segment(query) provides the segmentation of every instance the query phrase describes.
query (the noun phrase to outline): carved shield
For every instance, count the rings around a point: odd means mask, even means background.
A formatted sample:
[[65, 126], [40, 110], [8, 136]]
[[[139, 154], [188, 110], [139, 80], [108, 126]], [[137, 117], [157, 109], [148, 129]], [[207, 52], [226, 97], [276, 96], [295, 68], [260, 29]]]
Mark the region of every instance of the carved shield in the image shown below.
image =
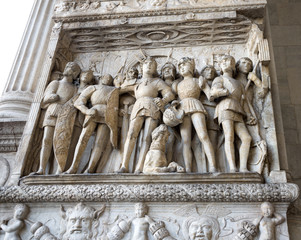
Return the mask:
[[107, 102], [107, 107], [105, 117], [105, 121], [110, 130], [110, 139], [112, 144], [114, 148], [117, 148], [118, 142], [118, 120], [119, 100], [119, 90], [117, 89], [115, 89], [111, 92], [110, 93]]
[[77, 110], [73, 105], [74, 101], [78, 98], [78, 95], [76, 95], [66, 103], [64, 104], [59, 113], [57, 119], [53, 140], [53, 145], [55, 158], [58, 164], [61, 171], [64, 171], [67, 159], [69, 147], [71, 142], [71, 139], [73, 131]]

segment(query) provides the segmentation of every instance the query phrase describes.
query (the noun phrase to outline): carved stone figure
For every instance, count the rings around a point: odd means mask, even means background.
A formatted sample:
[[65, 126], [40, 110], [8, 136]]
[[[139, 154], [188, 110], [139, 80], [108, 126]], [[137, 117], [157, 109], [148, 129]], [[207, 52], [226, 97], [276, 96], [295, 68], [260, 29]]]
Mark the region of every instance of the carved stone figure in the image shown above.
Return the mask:
[[49, 228], [41, 223], [42, 222], [37, 222], [32, 225], [30, 230], [33, 235], [33, 240], [57, 240], [57, 238], [53, 235], [50, 232]]
[[[70, 154], [69, 158], [73, 158], [74, 148], [77, 142], [81, 132], [84, 119], [84, 115], [74, 106], [74, 103], [78, 98], [81, 92], [89, 86], [92, 82], [94, 77], [93, 72], [90, 70], [88, 71], [81, 72], [80, 77], [80, 84], [77, 92], [62, 108], [62, 109], [58, 115], [53, 141], [54, 145], [54, 152], [55, 158], [58, 164], [57, 174], [61, 173], [65, 170], [68, 154]], [[74, 144], [70, 144], [73, 140]]]
[[147, 215], [148, 211], [148, 206], [143, 203], [138, 203], [136, 204], [135, 205], [135, 210], [136, 218], [133, 219], [131, 224], [133, 229], [133, 233], [131, 239], [144, 240], [148, 240], [147, 232], [148, 232], [149, 227], [150, 219]]
[[[254, 117], [256, 115], [253, 105], [254, 94], [260, 98], [264, 98], [268, 91], [268, 87], [256, 76], [255, 71], [256, 69], [253, 70], [253, 64], [250, 58], [244, 57], [238, 60], [236, 64], [236, 68], [237, 74], [236, 79], [242, 82], [245, 88], [246, 93], [245, 94], [245, 99], [244, 103], [250, 110]], [[266, 141], [261, 138], [260, 132], [258, 123], [254, 125], [248, 125], [247, 127], [249, 132], [252, 137], [254, 143], [259, 149], [261, 154], [258, 162], [260, 166], [258, 172], [261, 173], [263, 169], [265, 159], [267, 155], [267, 146]]]
[[279, 225], [285, 221], [285, 219], [282, 215], [275, 213], [275, 210], [273, 206], [270, 202], [265, 202], [261, 204], [261, 210], [262, 216], [256, 219], [252, 222], [243, 221], [243, 228], [239, 230], [238, 234], [235, 238], [235, 240], [250, 240], [255, 239], [259, 232], [259, 236], [258, 239], [261, 240], [276, 240], [276, 226]]
[[73, 62], [66, 63], [65, 69], [63, 73], [63, 79], [59, 81], [57, 80], [52, 81], [47, 87], [45, 91], [44, 97], [42, 103], [42, 108], [46, 109], [45, 117], [43, 123], [44, 133], [42, 143], [42, 147], [40, 155], [40, 166], [38, 170], [35, 174], [45, 174], [45, 170], [50, 156], [53, 144], [53, 138], [58, 115], [60, 112], [64, 104], [68, 102], [77, 92], [77, 87], [72, 83], [74, 79], [76, 79], [79, 74], [81, 70], [77, 64]]
[[24, 221], [29, 211], [29, 208], [24, 204], [17, 204], [14, 209], [14, 217], [8, 221], [6, 222], [2, 222], [0, 226], [1, 228], [5, 233], [5, 235], [4, 240], [21, 240], [19, 233], [25, 225], [25, 223]]
[[[104, 152], [109, 135], [111, 135], [111, 143], [115, 148], [117, 144], [117, 123], [119, 95], [118, 89], [112, 87], [113, 79], [110, 75], [106, 75], [101, 78], [98, 85], [91, 86], [84, 90], [74, 104], [75, 107], [85, 114], [85, 119], [80, 137], [76, 147], [72, 165], [66, 173], [73, 174], [77, 172], [81, 157], [87, 145], [88, 141], [95, 129], [96, 129], [96, 137], [93, 149], [91, 155], [88, 167], [85, 171], [85, 173], [93, 173], [95, 170], [102, 154]], [[87, 103], [90, 99], [92, 107], [88, 109]]]
[[[129, 129], [125, 143], [123, 156], [122, 165], [119, 171], [121, 173], [128, 172], [130, 157], [139, 134], [144, 122], [144, 128], [142, 144], [137, 165], [135, 171], [137, 173], [141, 173], [143, 169], [145, 157], [151, 142], [151, 134], [158, 124], [161, 113], [167, 103], [174, 99], [171, 89], [167, 84], [156, 76], [157, 70], [157, 64], [154, 58], [148, 57], [142, 62], [142, 69], [143, 73], [142, 78], [137, 84], [130, 86], [121, 89], [121, 92], [125, 92], [134, 91], [136, 100], [131, 115]], [[161, 93], [162, 98], [158, 97]]]
[[247, 118], [247, 124], [256, 124], [256, 119], [251, 114], [249, 108], [244, 109], [243, 98], [245, 93], [243, 84], [239, 81], [233, 78], [235, 71], [235, 59], [231, 56], [225, 55], [221, 60], [221, 67], [223, 74], [222, 76], [218, 77], [213, 81], [210, 96], [210, 100], [219, 99], [219, 101], [216, 107], [215, 116], [218, 120], [218, 123], [222, 125], [225, 137], [225, 147], [226, 157], [230, 168], [230, 172], [237, 172], [235, 161], [234, 140], [234, 133], [240, 138], [241, 142], [239, 152], [240, 172], [248, 172], [247, 163], [251, 141], [251, 137], [244, 122], [244, 118]]
[[[184, 111], [177, 111], [176, 106], [177, 105], [167, 105], [165, 110], [163, 114], [163, 122], [166, 122], [168, 125], [169, 136], [168, 139], [166, 146], [166, 152], [167, 164], [171, 163], [173, 155], [173, 149], [176, 137], [176, 132], [172, 127], [177, 125], [181, 123], [183, 119], [184, 115]], [[172, 87], [172, 85], [176, 77], [176, 67], [171, 62], [167, 62], [162, 66], [161, 71], [162, 78], [168, 86]]]
[[126, 73], [126, 77], [124, 81], [121, 86], [121, 88], [122, 88], [136, 84], [138, 77], [138, 70], [137, 68], [133, 66], [134, 67], [130, 67]]
[[165, 153], [165, 146], [169, 136], [169, 132], [167, 126], [163, 124], [160, 125], [160, 126], [155, 129], [152, 133], [152, 142], [149, 150], [146, 156], [145, 162], [143, 170], [143, 173], [154, 173], [175, 172], [183, 172], [185, 171], [183, 167], [179, 166], [177, 163], [173, 162], [169, 164], [168, 164]]
[[209, 97], [210, 88], [203, 80], [203, 78], [198, 79], [194, 78], [195, 64], [194, 59], [187, 57], [185, 57], [180, 60], [178, 64], [179, 72], [183, 78], [183, 80], [175, 82], [173, 86], [174, 91], [178, 94], [178, 96], [180, 103], [179, 109], [183, 110], [185, 114], [183, 122], [180, 126], [180, 131], [182, 139], [183, 145], [183, 154], [185, 165], [185, 169], [188, 173], [192, 171], [192, 160], [191, 139], [192, 125], [193, 125], [199, 138], [203, 145], [208, 160], [209, 166], [209, 172], [216, 172], [216, 165], [215, 156], [212, 144], [209, 138], [206, 125], [206, 118], [207, 112], [202, 104], [199, 99], [202, 90]]
[[[204, 107], [207, 112], [206, 120], [206, 124], [209, 137], [213, 147], [216, 157], [217, 158], [218, 133], [220, 132], [220, 129], [218, 125], [214, 120], [214, 114], [216, 106], [216, 102], [210, 102], [205, 94], [201, 94], [200, 99]], [[203, 145], [201, 147], [201, 143], [196, 134], [193, 138], [192, 143], [192, 148], [196, 159], [197, 167], [198, 171], [203, 172], [201, 173], [207, 172], [207, 167], [206, 158]], [[210, 87], [212, 86], [212, 82], [217, 75], [217, 73], [214, 67], [210, 65], [206, 65], [201, 71], [200, 74], [208, 85]]]
[[190, 240], [217, 240], [220, 233], [220, 228], [218, 220], [216, 218], [208, 216], [203, 216], [199, 218], [188, 218], [184, 223], [183, 230], [184, 228], [185, 239]]
[[147, 215], [148, 211], [148, 206], [143, 203], [136, 203], [135, 206], [135, 217], [129, 223], [123, 219], [116, 224], [108, 234], [107, 236], [109, 240], [118, 240], [122, 239], [127, 231], [131, 228], [133, 228], [132, 234], [130, 239], [141, 240], [148, 240], [148, 231], [150, 231], [153, 236], [155, 240], [176, 240], [170, 236], [169, 233], [165, 227], [165, 225], [163, 221], [156, 222], [151, 218]]
[[94, 240], [98, 239], [97, 235], [98, 233], [97, 229], [99, 222], [99, 216], [103, 213], [105, 206], [103, 205], [100, 210], [95, 210], [95, 209], [82, 203], [76, 204], [76, 206], [65, 211], [63, 206], [61, 210], [62, 214], [62, 218], [66, 221], [65, 231], [63, 231], [62, 236], [62, 240]]
[[261, 210], [262, 216], [256, 220], [254, 221], [255, 225], [259, 227], [259, 240], [276, 240], [276, 236], [275, 229], [276, 231], [276, 226], [284, 222], [286, 220], [285, 219], [282, 215], [275, 213], [275, 210], [272, 204], [268, 202], [265, 202], [261, 204]]

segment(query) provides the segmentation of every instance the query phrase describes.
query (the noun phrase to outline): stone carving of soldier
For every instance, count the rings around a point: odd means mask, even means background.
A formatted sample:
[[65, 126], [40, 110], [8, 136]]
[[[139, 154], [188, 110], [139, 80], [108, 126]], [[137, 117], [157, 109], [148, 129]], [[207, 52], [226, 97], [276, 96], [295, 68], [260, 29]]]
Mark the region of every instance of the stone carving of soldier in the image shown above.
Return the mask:
[[[144, 130], [142, 144], [140, 151], [138, 162], [136, 166], [135, 172], [140, 173], [143, 171], [144, 161], [151, 142], [151, 133], [158, 125], [160, 117], [165, 105], [175, 98], [169, 86], [164, 81], [157, 77], [157, 64], [154, 58], [150, 57], [146, 57], [142, 63], [142, 78], [137, 84], [127, 87], [121, 89], [121, 92], [125, 92], [134, 91], [136, 100], [131, 114], [129, 130], [125, 141], [122, 165], [118, 172], [121, 173], [129, 172], [129, 164], [130, 158], [138, 136], [144, 123]], [[158, 97], [161, 93], [162, 98]]]
[[[74, 106], [78, 109], [85, 115], [85, 119], [80, 137], [76, 147], [73, 161], [71, 166], [66, 173], [71, 174], [77, 173], [78, 167], [83, 153], [87, 145], [88, 141], [95, 129], [96, 129], [96, 136], [89, 163], [85, 173], [93, 173], [107, 144], [106, 140], [110, 134], [111, 138], [111, 143], [115, 148], [117, 144], [117, 131], [118, 111], [119, 91], [113, 86], [113, 78], [109, 75], [105, 75], [100, 80], [98, 85], [90, 86], [84, 90], [74, 104]], [[87, 102], [91, 100], [92, 108], [87, 108]]]
[[[220, 129], [218, 125], [214, 120], [214, 115], [216, 106], [216, 102], [210, 102], [206, 95], [205, 94], [201, 94], [200, 99], [204, 107], [207, 112], [206, 124], [209, 137], [213, 147], [215, 153], [217, 154], [218, 137], [218, 133]], [[202, 147], [198, 137], [195, 135], [192, 141], [192, 146], [195, 158], [197, 159], [196, 161], [198, 166], [197, 166], [199, 171], [202, 172], [207, 172], [206, 161], [204, 151], [202, 151]], [[203, 67], [200, 73], [201, 77], [203, 77], [206, 82], [211, 89], [212, 83], [212, 82], [217, 75], [217, 73], [214, 67], [210, 65], [205, 65], [207, 66]]]
[[[238, 60], [236, 64], [236, 69], [237, 73], [236, 78], [238, 80], [242, 83], [244, 87], [246, 92], [244, 98], [244, 103], [250, 110], [253, 115], [256, 116], [255, 109], [253, 104], [254, 95], [260, 97], [256, 99], [263, 99], [266, 95], [268, 91], [268, 87], [259, 79], [253, 71], [253, 64], [250, 58], [244, 57]], [[262, 139], [259, 128], [258, 124], [254, 125], [248, 125], [248, 130], [252, 138], [254, 144], [259, 148], [260, 152], [260, 158], [258, 162], [260, 165], [258, 172], [261, 173], [264, 165], [264, 161], [266, 157], [267, 153], [267, 146], [266, 141]]]
[[[73, 159], [74, 149], [80, 135], [82, 127], [84, 120], [84, 116], [74, 105], [74, 103], [78, 98], [82, 91], [88, 87], [92, 82], [94, 77], [92, 70], [82, 71], [79, 78], [80, 82], [78, 90], [76, 94], [63, 106], [61, 111], [58, 116], [53, 139], [54, 148], [54, 152], [55, 158], [58, 164], [57, 174], [62, 173], [65, 169], [67, 158]], [[75, 144], [71, 144], [72, 141]]]
[[[172, 85], [176, 77], [176, 68], [171, 62], [167, 62], [162, 66], [161, 71], [162, 78], [168, 86], [172, 87]], [[172, 127], [168, 126], [168, 130], [169, 134], [168, 140], [166, 146], [166, 153], [167, 163], [170, 163], [172, 160], [173, 153], [174, 151], [173, 146], [174, 148], [174, 144], [176, 137], [176, 133], [174, 129]]]
[[247, 120], [246, 124], [256, 124], [256, 119], [251, 114], [249, 108], [244, 108], [243, 97], [245, 93], [243, 84], [239, 81], [233, 78], [235, 74], [235, 60], [232, 56], [225, 55], [221, 60], [222, 76], [217, 77], [213, 82], [210, 95], [210, 100], [219, 99], [219, 101], [216, 107], [215, 116], [218, 120], [218, 123], [222, 125], [225, 138], [225, 147], [226, 157], [230, 168], [230, 172], [237, 172], [235, 161], [234, 138], [234, 133], [240, 138], [241, 142], [239, 152], [240, 168], [239, 172], [248, 172], [247, 163], [251, 141], [252, 140], [244, 121], [245, 117]]
[[173, 90], [177, 93], [180, 104], [179, 109], [184, 111], [185, 115], [182, 123], [180, 126], [180, 132], [183, 144], [183, 154], [186, 172], [191, 172], [192, 168], [192, 160], [191, 139], [192, 125], [193, 125], [200, 140], [204, 146], [204, 150], [208, 160], [209, 166], [209, 172], [216, 172], [216, 165], [215, 156], [212, 144], [209, 138], [206, 125], [206, 117], [207, 113], [200, 100], [199, 99], [202, 90], [209, 95], [210, 89], [209, 87], [203, 79], [203, 78], [198, 79], [194, 78], [195, 64], [194, 59], [187, 57], [185, 57], [179, 60], [178, 66], [180, 75], [183, 77], [183, 80], [177, 81], [173, 84]]
[[77, 92], [77, 87], [73, 84], [73, 80], [77, 78], [81, 70], [77, 63], [72, 62], [68, 62], [65, 67], [62, 80], [55, 80], [50, 83], [47, 87], [45, 91], [44, 97], [42, 101], [42, 108], [46, 109], [45, 117], [43, 123], [44, 133], [42, 143], [42, 147], [40, 155], [40, 165], [38, 171], [34, 174], [45, 174], [45, 170], [50, 156], [53, 145], [53, 138], [57, 121], [57, 118], [64, 104], [68, 102]]

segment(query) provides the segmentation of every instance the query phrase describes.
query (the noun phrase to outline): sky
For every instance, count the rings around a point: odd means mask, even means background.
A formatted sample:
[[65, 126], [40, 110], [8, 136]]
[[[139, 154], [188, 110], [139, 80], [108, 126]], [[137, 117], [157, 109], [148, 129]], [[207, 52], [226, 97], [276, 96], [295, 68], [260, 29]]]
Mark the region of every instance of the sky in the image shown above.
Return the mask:
[[0, 44], [0, 53], [1, 51], [0, 60], [0, 72], [1, 70], [0, 79], [0, 94], [1, 96], [9, 76], [15, 58], [25, 29], [35, 0], [8, 0], [6, 1], [1, 1], [0, 16], [0, 27], [1, 31]]

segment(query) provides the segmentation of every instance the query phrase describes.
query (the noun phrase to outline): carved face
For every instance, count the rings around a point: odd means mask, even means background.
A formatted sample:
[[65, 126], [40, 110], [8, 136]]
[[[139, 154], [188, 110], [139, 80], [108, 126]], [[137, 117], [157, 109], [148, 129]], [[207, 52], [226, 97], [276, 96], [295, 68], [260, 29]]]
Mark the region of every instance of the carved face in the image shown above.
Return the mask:
[[263, 216], [269, 218], [271, 218], [273, 216], [274, 212], [274, 206], [273, 208], [272, 204], [268, 203], [263, 203], [261, 206], [261, 211]]
[[63, 74], [65, 76], [72, 76], [73, 80], [74, 79], [78, 76], [80, 72], [80, 68], [76, 63], [72, 62], [68, 62], [65, 67]]
[[104, 75], [101, 80], [101, 82], [103, 85], [112, 86], [113, 84], [113, 79], [111, 75], [107, 74], [108, 75]]
[[184, 62], [180, 64], [179, 67], [179, 72], [183, 77], [188, 76], [192, 76], [194, 71], [193, 67], [190, 62]]
[[189, 234], [190, 240], [211, 240], [212, 238], [212, 228], [211, 223], [204, 218], [198, 221], [192, 222], [189, 228]]
[[14, 213], [14, 218], [18, 219], [20, 220], [25, 218], [28, 212], [27, 207], [25, 205], [21, 204], [20, 205], [16, 205]]
[[215, 69], [212, 67], [207, 67], [203, 70], [202, 74], [204, 78], [209, 80], [213, 80], [215, 76]]
[[135, 205], [135, 213], [137, 218], [141, 218], [145, 216], [147, 213], [147, 208], [144, 204], [140, 203], [139, 203]]
[[238, 71], [246, 74], [250, 72], [252, 69], [252, 63], [250, 59], [244, 58], [242, 58], [239, 60]]
[[151, 58], [147, 58], [143, 63], [142, 67], [143, 71], [143, 75], [144, 73], [148, 74], [152, 74], [152, 75], [156, 73], [157, 64], [156, 64], [155, 60]]
[[135, 67], [131, 67], [128, 71], [127, 74], [129, 79], [133, 79], [138, 78], [138, 71]]
[[232, 72], [232, 74], [235, 70], [235, 59], [231, 56], [224, 56], [221, 61], [221, 62], [220, 66], [222, 70], [224, 73], [227, 72]]
[[92, 82], [93, 77], [93, 73], [89, 71], [85, 72], [82, 72], [80, 76], [80, 81], [85, 83], [89, 83]]
[[68, 236], [68, 240], [87, 240], [91, 239], [92, 235], [92, 226], [93, 220], [90, 213], [84, 209], [80, 211], [73, 211], [70, 215], [67, 222], [67, 230], [66, 232]]
[[175, 77], [174, 69], [171, 67], [168, 66], [166, 67], [162, 70], [162, 73], [163, 79], [174, 79]]

